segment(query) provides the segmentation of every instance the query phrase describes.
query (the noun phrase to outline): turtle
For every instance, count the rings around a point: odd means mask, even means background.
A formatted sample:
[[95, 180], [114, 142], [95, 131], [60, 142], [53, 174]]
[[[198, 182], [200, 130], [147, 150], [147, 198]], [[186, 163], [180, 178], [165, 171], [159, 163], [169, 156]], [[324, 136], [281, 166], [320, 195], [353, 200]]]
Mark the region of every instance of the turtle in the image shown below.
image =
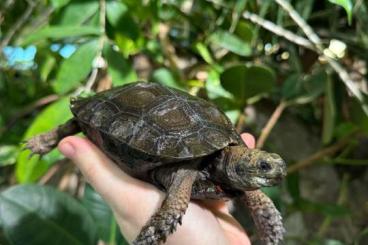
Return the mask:
[[60, 140], [67, 136], [75, 134], [81, 131], [124, 171], [132, 176], [152, 184], [167, 193], [160, 209], [151, 217], [132, 244], [158, 244], [165, 241], [168, 236], [175, 231], [183, 216], [191, 199], [231, 199], [239, 196], [248, 207], [260, 237], [264, 244], [278, 244], [282, 241], [285, 230], [282, 223], [282, 217], [271, 200], [259, 188], [279, 184], [286, 175], [286, 163], [278, 154], [256, 149], [249, 149], [243, 142], [228, 118], [217, 106], [206, 100], [189, 94], [183, 91], [156, 83], [144, 82], [134, 82], [107, 90], [86, 98], [72, 98], [69, 105], [74, 117], [51, 131], [36, 136], [26, 141], [25, 147], [31, 150], [33, 154], [43, 155], [55, 148]]

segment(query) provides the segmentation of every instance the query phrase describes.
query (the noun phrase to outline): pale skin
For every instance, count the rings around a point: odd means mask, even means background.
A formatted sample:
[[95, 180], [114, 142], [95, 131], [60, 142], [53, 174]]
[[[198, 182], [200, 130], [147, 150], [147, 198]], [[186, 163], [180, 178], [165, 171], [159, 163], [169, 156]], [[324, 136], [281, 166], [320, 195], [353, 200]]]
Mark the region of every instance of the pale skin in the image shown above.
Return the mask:
[[[92, 143], [87, 139], [76, 136], [68, 136], [59, 143], [58, 148], [64, 155], [73, 161], [80, 170], [87, 180], [104, 199], [112, 209], [118, 224], [125, 238], [132, 242], [141, 229], [149, 219], [157, 210], [160, 206], [165, 196], [165, 194], [152, 185], [134, 178], [124, 173]], [[205, 201], [200, 202], [192, 201], [189, 206], [183, 218], [183, 224], [179, 226], [176, 232], [169, 236], [165, 244], [169, 245], [173, 244], [177, 245], [186, 244], [196, 245], [219, 244], [249, 245], [250, 241], [245, 231], [230, 213], [224, 201]], [[253, 136], [247, 133], [243, 133], [241, 137], [249, 148], [255, 148], [255, 140]]]

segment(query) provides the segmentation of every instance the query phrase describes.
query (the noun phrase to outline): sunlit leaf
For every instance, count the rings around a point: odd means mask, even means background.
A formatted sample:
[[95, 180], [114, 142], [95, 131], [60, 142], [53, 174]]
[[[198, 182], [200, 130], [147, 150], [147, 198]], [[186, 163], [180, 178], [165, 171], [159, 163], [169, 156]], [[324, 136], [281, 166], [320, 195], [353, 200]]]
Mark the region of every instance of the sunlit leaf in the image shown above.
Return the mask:
[[52, 0], [50, 1], [53, 7], [57, 9], [62, 7], [69, 3], [71, 0]]
[[77, 245], [96, 244], [97, 240], [96, 231], [96, 226], [92, 218], [85, 208], [78, 202], [68, 195], [50, 187], [31, 185], [23, 185], [10, 188], [0, 194], [0, 218], [5, 235], [12, 245], [64, 244]]
[[106, 4], [106, 15], [108, 20], [111, 25], [116, 26], [119, 24], [119, 21], [124, 15], [128, 10], [124, 3], [123, 2], [114, 0], [115, 1], [108, 1]]
[[128, 59], [125, 58], [121, 53], [116, 51], [110, 46], [106, 46], [103, 52], [108, 64], [108, 74], [111, 76], [113, 85], [116, 86], [121, 85], [138, 80], [136, 72], [133, 69]]
[[89, 0], [87, 1], [70, 1], [70, 3], [62, 9], [62, 12], [57, 15], [56, 16], [55, 22], [59, 25], [67, 25], [74, 26], [85, 25], [87, 21], [88, 20], [94, 15], [98, 15], [99, 5], [99, 1], [97, 0]]
[[351, 0], [330, 0], [328, 1], [334, 4], [338, 5], [344, 8], [347, 14], [348, 18], [348, 21], [350, 25], [352, 21], [352, 13], [353, 5]]
[[60, 67], [56, 76], [56, 80], [52, 83], [55, 90], [58, 94], [63, 94], [80, 85], [80, 82], [87, 77], [91, 70], [93, 61], [97, 53], [98, 49], [98, 41], [94, 40], [84, 44], [79, 47], [75, 53], [69, 58], [63, 61]]
[[[56, 150], [54, 150], [49, 153], [45, 155], [40, 159], [39, 156], [34, 156], [30, 158], [30, 150], [24, 150], [19, 154], [17, 158], [16, 171], [16, 175], [17, 179], [20, 183], [31, 182], [35, 181], [46, 172], [49, 167], [56, 161], [62, 158], [61, 154]], [[24, 140], [28, 139], [37, 134], [45, 132], [63, 123], [68, 119], [72, 117], [71, 113], [69, 109], [69, 98], [64, 98], [56, 102], [55, 102], [44, 109], [33, 122], [24, 135]]]
[[162, 84], [167, 86], [172, 87], [183, 90], [185, 90], [185, 87], [179, 82], [177, 78], [173, 77], [175, 76], [167, 69], [165, 68], [161, 68], [154, 71], [152, 77], [152, 81]]

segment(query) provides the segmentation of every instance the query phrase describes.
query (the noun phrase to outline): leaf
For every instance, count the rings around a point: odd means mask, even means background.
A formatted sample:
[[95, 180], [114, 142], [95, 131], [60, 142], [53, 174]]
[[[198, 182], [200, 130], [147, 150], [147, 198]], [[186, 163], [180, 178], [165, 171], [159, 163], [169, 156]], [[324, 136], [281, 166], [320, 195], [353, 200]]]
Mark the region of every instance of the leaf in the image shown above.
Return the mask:
[[244, 65], [237, 65], [231, 67], [227, 69], [221, 74], [220, 78], [222, 86], [228, 91], [241, 103], [245, 103], [247, 99], [265, 93], [269, 93], [273, 89], [275, 85], [275, 81], [276, 77], [273, 71], [269, 68], [265, 66], [252, 66], [248, 67]]
[[98, 14], [99, 5], [99, 1], [97, 0], [91, 0], [87, 1], [72, 1], [64, 8], [62, 10], [56, 18], [55, 21], [57, 25], [72, 26], [78, 26], [83, 25], [86, 27], [85, 25], [88, 20], [94, 15]]
[[199, 42], [197, 43], [196, 43], [194, 47], [195, 47], [195, 49], [205, 61], [209, 64], [213, 64], [214, 62], [212, 57], [208, 49], [203, 43]]
[[103, 53], [105, 58], [106, 58], [108, 65], [108, 74], [111, 76], [113, 85], [117, 86], [136, 81], [138, 78], [136, 73], [129, 62], [129, 60], [125, 59], [122, 55], [122, 54], [114, 50], [112, 46], [111, 47], [110, 45], [105, 47]]
[[85, 79], [91, 70], [93, 61], [97, 53], [98, 49], [98, 40], [94, 40], [80, 46], [74, 54], [69, 58], [63, 61], [56, 75], [56, 79], [53, 83], [53, 87], [55, 91], [59, 94], [64, 94], [74, 88], [78, 87], [83, 79]]
[[0, 167], [10, 165], [15, 163], [16, 161], [16, 156], [18, 152], [18, 148], [16, 146], [10, 145], [2, 145], [4, 146], [0, 146]]
[[[56, 161], [62, 158], [61, 154], [58, 151], [54, 150], [49, 153], [45, 155], [40, 159], [39, 156], [34, 156], [29, 159], [30, 155], [30, 150], [25, 150], [19, 153], [17, 158], [16, 169], [16, 175], [17, 181], [21, 183], [32, 182], [36, 181], [39, 177], [43, 175], [52, 164]], [[28, 139], [37, 134], [45, 132], [66, 121], [67, 119], [73, 117], [69, 109], [69, 101], [66, 97], [55, 102], [44, 109], [36, 118], [26, 132], [23, 139]]]
[[156, 70], [155, 70], [152, 75], [152, 79], [153, 81], [164, 85], [170, 87], [176, 88], [185, 91], [185, 87], [180, 83], [178, 81], [174, 76], [168, 69], [164, 68], [160, 68]]
[[294, 81], [301, 84], [295, 85], [298, 86], [296, 93], [289, 99], [289, 100], [297, 104], [304, 104], [309, 103], [313, 101], [325, 91], [326, 84], [325, 86], [325, 84], [327, 80], [327, 74], [325, 70], [320, 70], [306, 78], [308, 79], [302, 80], [297, 79]]
[[52, 70], [56, 64], [56, 59], [55, 57], [51, 55], [47, 55], [42, 62], [42, 64], [40, 66], [40, 77], [42, 81], [47, 81], [47, 79]]
[[235, 30], [235, 34], [240, 38], [246, 42], [249, 43], [251, 43], [253, 36], [253, 30], [251, 25], [247, 22], [243, 20], [240, 20], [237, 25]]
[[336, 108], [335, 104], [334, 89], [333, 82], [330, 77], [329, 79], [327, 79], [325, 96], [324, 101], [323, 125], [322, 132], [322, 141], [324, 145], [328, 144], [332, 140], [335, 126]]
[[24, 39], [21, 41], [22, 45], [26, 45], [37, 41], [42, 40], [49, 38], [55, 40], [72, 37], [82, 36], [86, 36], [90, 35], [94, 36], [101, 35], [101, 30], [99, 27], [87, 26], [47, 26], [29, 35]]
[[218, 30], [209, 37], [209, 41], [219, 46], [237, 54], [243, 56], [248, 56], [252, 53], [250, 45], [246, 42], [237, 36], [229, 32], [221, 30]]
[[107, 19], [111, 25], [116, 27], [119, 24], [119, 20], [127, 13], [128, 9], [125, 4], [120, 1], [108, 1], [106, 4], [106, 13]]
[[348, 21], [349, 25], [351, 25], [352, 19], [352, 13], [353, 5], [351, 0], [330, 0], [328, 1], [334, 4], [338, 5], [344, 8], [346, 12], [348, 17]]
[[60, 8], [64, 6], [70, 2], [70, 0], [52, 0], [50, 1], [52, 5], [55, 9], [56, 9]]
[[289, 100], [301, 95], [303, 87], [302, 86], [303, 81], [301, 78], [301, 74], [297, 73], [296, 73], [288, 76], [284, 81], [281, 88], [281, 93], [283, 98], [287, 100]]
[[83, 204], [91, 214], [98, 228], [99, 238], [109, 244], [128, 244], [122, 236], [118, 226], [115, 220], [111, 209], [102, 198], [90, 185], [86, 185], [84, 192], [84, 195], [82, 201]]
[[49, 187], [33, 185], [20, 185], [8, 189], [0, 194], [0, 218], [6, 238], [14, 245], [63, 244], [74, 245], [97, 244], [96, 227], [92, 218], [85, 208], [78, 202], [66, 194]]

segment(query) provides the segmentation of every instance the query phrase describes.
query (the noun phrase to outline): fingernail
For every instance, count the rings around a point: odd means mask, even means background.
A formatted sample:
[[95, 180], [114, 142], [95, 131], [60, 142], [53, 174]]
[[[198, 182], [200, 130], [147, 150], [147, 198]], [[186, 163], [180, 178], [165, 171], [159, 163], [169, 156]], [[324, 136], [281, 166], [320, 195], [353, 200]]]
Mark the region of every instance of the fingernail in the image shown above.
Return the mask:
[[59, 149], [63, 155], [69, 158], [72, 158], [75, 152], [75, 148], [74, 147], [71, 143], [67, 142], [65, 142], [59, 145]]

